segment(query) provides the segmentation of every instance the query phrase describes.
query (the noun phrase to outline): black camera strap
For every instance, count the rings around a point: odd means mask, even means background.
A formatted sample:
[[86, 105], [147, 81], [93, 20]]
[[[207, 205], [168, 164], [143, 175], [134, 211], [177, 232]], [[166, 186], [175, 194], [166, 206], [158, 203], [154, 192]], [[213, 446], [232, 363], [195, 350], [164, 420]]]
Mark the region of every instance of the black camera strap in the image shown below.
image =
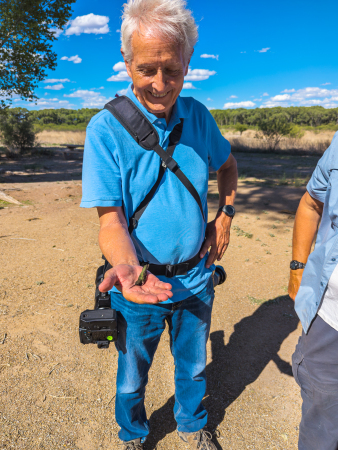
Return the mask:
[[[175, 149], [181, 137], [183, 129], [183, 118], [174, 128], [169, 136], [169, 144], [166, 152], [159, 144], [159, 137], [157, 131], [148, 119], [132, 101], [127, 96], [120, 96], [106, 104], [104, 108], [108, 110], [120, 123], [143, 149], [150, 151], [155, 151], [161, 159], [158, 177], [156, 181], [144, 199], [136, 209], [129, 221], [128, 231], [130, 235], [137, 226], [140, 219], [145, 210], [154, 196], [159, 186], [167, 168], [173, 172], [197, 202], [204, 221], [205, 219], [202, 203], [198, 193], [190, 181], [181, 170], [176, 161], [172, 158]], [[170, 264], [165, 265], [149, 264], [149, 271], [155, 275], [162, 275], [168, 277], [173, 277], [177, 275], [184, 275], [199, 263], [200, 258], [199, 253], [185, 262], [172, 265]], [[111, 268], [109, 262], [105, 259], [104, 272]]]
[[190, 181], [181, 170], [176, 161], [172, 158], [175, 148], [179, 141], [183, 130], [183, 120], [182, 118], [180, 124], [176, 125], [170, 134], [169, 141], [169, 146], [166, 152], [159, 144], [159, 137], [157, 131], [148, 119], [136, 105], [127, 96], [120, 96], [107, 103], [104, 108], [111, 112], [114, 116], [141, 147], [148, 151], [153, 150], [158, 154], [162, 162], [157, 181], [131, 217], [129, 221], [129, 232], [131, 233], [136, 227], [139, 219], [150, 202], [156, 191], [167, 168], [174, 173], [196, 201], [202, 214], [203, 220], [205, 219], [202, 203], [198, 193]]

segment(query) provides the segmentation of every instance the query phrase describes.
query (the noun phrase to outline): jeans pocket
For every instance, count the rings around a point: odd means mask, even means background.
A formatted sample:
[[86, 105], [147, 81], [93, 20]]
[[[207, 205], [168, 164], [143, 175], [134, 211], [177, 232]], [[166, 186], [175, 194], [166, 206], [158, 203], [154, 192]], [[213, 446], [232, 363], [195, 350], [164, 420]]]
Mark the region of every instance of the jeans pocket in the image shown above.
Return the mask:
[[306, 366], [303, 355], [297, 345], [296, 350], [292, 357], [292, 371], [296, 382], [304, 393], [311, 398], [313, 395], [313, 388]]

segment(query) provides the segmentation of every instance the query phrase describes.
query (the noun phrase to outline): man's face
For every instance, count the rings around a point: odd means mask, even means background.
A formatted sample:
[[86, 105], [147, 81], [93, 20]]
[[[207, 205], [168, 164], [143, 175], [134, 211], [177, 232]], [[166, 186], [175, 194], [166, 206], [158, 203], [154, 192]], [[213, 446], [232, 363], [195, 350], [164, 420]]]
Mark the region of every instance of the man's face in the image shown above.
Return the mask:
[[184, 76], [187, 74], [189, 61], [185, 64], [181, 48], [174, 43], [166, 42], [154, 37], [145, 37], [135, 32], [132, 38], [132, 42], [133, 58], [131, 62], [126, 64], [127, 71], [133, 82], [133, 91], [140, 103], [150, 112], [160, 118], [165, 118], [168, 124], [170, 117], [172, 108], [182, 88], [184, 81]]

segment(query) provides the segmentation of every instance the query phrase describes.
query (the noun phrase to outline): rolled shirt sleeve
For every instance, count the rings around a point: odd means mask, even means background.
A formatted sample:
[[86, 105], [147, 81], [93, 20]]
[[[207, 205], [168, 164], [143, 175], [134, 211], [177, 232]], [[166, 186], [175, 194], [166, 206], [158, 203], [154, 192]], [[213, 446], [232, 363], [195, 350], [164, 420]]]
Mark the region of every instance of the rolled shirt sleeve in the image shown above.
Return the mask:
[[121, 175], [119, 166], [114, 156], [114, 150], [116, 146], [111, 136], [102, 132], [95, 127], [88, 126], [87, 130], [84, 153], [82, 180], [82, 196], [81, 207], [89, 208], [94, 207], [113, 207], [122, 206], [122, 196]]
[[338, 140], [338, 133], [336, 133], [329, 148], [325, 152], [321, 158], [318, 162], [316, 167], [307, 186], [307, 190], [310, 195], [315, 199], [323, 203], [324, 203], [325, 199], [330, 176], [330, 172], [332, 168], [332, 162], [334, 155], [334, 150], [337, 146]]

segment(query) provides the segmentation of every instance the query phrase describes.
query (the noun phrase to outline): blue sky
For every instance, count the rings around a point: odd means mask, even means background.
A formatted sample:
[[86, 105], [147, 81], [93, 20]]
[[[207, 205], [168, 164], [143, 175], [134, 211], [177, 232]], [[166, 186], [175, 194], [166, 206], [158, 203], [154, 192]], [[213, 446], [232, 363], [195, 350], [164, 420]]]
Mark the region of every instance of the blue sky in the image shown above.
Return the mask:
[[[199, 40], [196, 46], [182, 95], [195, 97], [209, 108], [229, 108], [244, 107], [253, 108], [271, 106], [304, 106], [321, 105], [328, 108], [338, 106], [338, 43], [337, 30], [338, 0], [311, 0], [243, 1], [211, 0], [188, 0], [188, 7], [192, 10], [199, 29]], [[120, 52], [120, 35], [122, 0], [103, 0], [97, 1], [79, 0], [74, 4], [72, 18], [55, 43], [54, 49], [58, 56], [58, 65], [36, 91], [40, 99], [36, 105], [15, 99], [13, 106], [25, 106], [31, 109], [101, 107], [118, 93], [127, 88], [129, 81], [125, 75]]]

